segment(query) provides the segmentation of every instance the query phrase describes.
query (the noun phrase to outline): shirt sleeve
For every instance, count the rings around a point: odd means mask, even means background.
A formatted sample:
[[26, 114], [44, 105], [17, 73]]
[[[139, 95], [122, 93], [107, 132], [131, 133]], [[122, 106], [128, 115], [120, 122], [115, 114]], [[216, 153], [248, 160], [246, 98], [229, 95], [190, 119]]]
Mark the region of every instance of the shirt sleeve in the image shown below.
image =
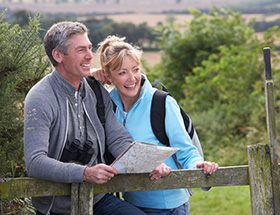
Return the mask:
[[187, 132], [185, 128], [183, 119], [181, 115], [179, 106], [173, 97], [167, 95], [166, 102], [166, 111], [165, 126], [167, 135], [169, 139], [170, 145], [172, 147], [176, 147], [180, 149], [176, 153], [177, 159], [184, 169], [195, 169], [197, 163], [203, 162], [203, 158], [200, 156], [198, 151], [195, 146], [193, 146], [191, 139]]

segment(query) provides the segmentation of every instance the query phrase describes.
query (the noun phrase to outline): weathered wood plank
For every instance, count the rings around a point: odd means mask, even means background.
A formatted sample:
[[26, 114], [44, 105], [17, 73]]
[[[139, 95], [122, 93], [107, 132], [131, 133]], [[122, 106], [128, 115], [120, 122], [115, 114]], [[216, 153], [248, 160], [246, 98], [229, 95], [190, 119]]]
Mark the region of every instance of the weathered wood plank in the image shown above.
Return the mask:
[[87, 183], [73, 183], [71, 187], [71, 215], [81, 214], [86, 215], [92, 215], [93, 213], [93, 186]]
[[[129, 191], [150, 190], [169, 189], [193, 187], [204, 187], [227, 186], [249, 185], [249, 181], [248, 166], [237, 166], [233, 167], [220, 167], [213, 175], [205, 175], [202, 170], [174, 170], [167, 176], [161, 179], [155, 181], [151, 181], [147, 173], [137, 174], [120, 174], [111, 179], [108, 183], [100, 185], [94, 185], [94, 193], [120, 192]], [[13, 198], [20, 197], [63, 195], [71, 195], [71, 184], [53, 182], [30, 178], [15, 178], [12, 182], [12, 180], [5, 181], [0, 179], [0, 198], [9, 198], [9, 196]], [[11, 188], [11, 193], [9, 194], [10, 186]]]
[[84, 194], [82, 195], [78, 195], [80, 196], [79, 201], [79, 207], [80, 209], [78, 214], [88, 215], [92, 215], [93, 213], [93, 186], [91, 184], [85, 183], [81, 183], [80, 186], [80, 193]]
[[47, 196], [58, 195], [56, 196], [65, 195], [70, 195], [71, 193], [71, 184], [54, 182], [43, 180], [31, 178], [16, 178], [14, 179], [0, 179], [0, 198], [5, 198], [30, 197]]
[[268, 145], [256, 145], [254, 146], [248, 146], [249, 169], [250, 181], [251, 201], [252, 215], [274, 215], [275, 213], [274, 203], [273, 196], [273, 179], [272, 175], [271, 164], [270, 149]]
[[74, 215], [79, 213], [79, 186], [80, 188], [79, 183], [72, 183], [71, 186], [71, 215]]
[[150, 181], [148, 174], [120, 174], [111, 179], [112, 180], [105, 184], [99, 185], [94, 187], [94, 193], [101, 193], [114, 191], [119, 192], [149, 190], [171, 189], [180, 188], [184, 188], [191, 187], [189, 188], [202, 187], [229, 186], [244, 185], [249, 185], [248, 166], [237, 166], [235, 167], [220, 167], [214, 174], [210, 175], [204, 174], [202, 170], [174, 170], [167, 176], [158, 180], [154, 181]]
[[264, 61], [265, 85], [266, 107], [267, 127], [270, 145], [271, 159], [271, 163], [273, 182], [273, 186], [274, 204], [276, 213], [274, 214], [280, 215], [280, 200], [279, 177], [278, 154], [277, 146], [276, 127], [275, 105], [274, 98], [274, 87], [272, 79], [271, 64], [270, 53], [270, 49], [271, 48], [267, 47], [263, 49]]

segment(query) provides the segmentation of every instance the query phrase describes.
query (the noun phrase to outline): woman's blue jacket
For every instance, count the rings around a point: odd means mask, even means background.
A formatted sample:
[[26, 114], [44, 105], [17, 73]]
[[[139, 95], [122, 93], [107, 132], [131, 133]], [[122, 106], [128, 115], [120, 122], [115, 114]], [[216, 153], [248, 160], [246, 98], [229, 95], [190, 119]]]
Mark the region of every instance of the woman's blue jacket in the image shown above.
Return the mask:
[[[160, 146], [165, 146], [158, 141], [153, 132], [151, 127], [150, 116], [152, 97], [156, 89], [152, 87], [146, 76], [142, 74], [142, 78], [144, 81], [139, 98], [127, 114], [126, 119], [124, 119], [123, 106], [120, 97], [116, 88], [113, 89], [110, 93], [112, 99], [117, 106], [116, 113], [118, 121], [122, 123], [132, 136], [134, 140], [149, 142], [158, 144]], [[192, 145], [191, 140], [185, 129], [178, 104], [171, 96], [167, 96], [166, 103], [166, 115], [165, 124], [166, 132], [170, 142], [170, 146], [179, 148], [179, 152], [176, 152], [177, 159], [184, 169], [195, 169], [197, 163], [203, 162], [203, 160], [200, 156], [196, 148]], [[169, 190], [142, 191], [134, 192], [127, 192], [122, 196], [129, 202], [139, 207], [163, 209], [168, 209], [175, 208], [187, 202], [189, 198], [189, 192], [185, 189], [173, 189]], [[172, 157], [170, 157], [164, 163], [174, 169], [178, 169]]]

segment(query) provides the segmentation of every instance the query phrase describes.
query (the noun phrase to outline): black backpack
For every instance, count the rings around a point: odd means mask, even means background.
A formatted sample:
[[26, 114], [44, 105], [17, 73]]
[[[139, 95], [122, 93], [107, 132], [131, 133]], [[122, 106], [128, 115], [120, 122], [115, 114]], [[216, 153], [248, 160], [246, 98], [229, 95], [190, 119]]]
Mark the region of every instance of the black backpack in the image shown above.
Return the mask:
[[[95, 78], [91, 77], [86, 77], [86, 79], [88, 83], [94, 92], [96, 96], [97, 100], [96, 108], [97, 110], [97, 114], [101, 123], [104, 128], [104, 133], [105, 131], [105, 127], [104, 127], [106, 122], [105, 119], [105, 106], [103, 101], [103, 97], [100, 89], [101, 85]], [[106, 164], [110, 165], [115, 159], [115, 157], [108, 151], [107, 144], [105, 144], [105, 151], [104, 156]], [[105, 140], [106, 138], [106, 132], [105, 134]]]
[[[165, 107], [166, 109], [165, 103], [167, 95], [171, 95], [168, 91], [166, 87], [160, 82], [155, 82], [151, 85], [154, 87], [159, 84], [162, 88], [162, 90], [156, 90], [156, 91], [153, 96], [152, 100], [151, 109], [151, 123], [152, 129], [155, 135], [160, 142], [165, 145], [170, 146], [169, 140], [166, 134], [165, 125]], [[190, 137], [192, 141], [192, 143], [197, 149], [201, 157], [204, 159], [204, 157], [201, 145], [195, 129], [192, 122], [191, 121], [190, 117], [186, 114], [182, 108], [180, 106], [180, 112], [182, 117], [184, 121], [185, 128]], [[178, 169], [184, 169], [181, 165], [177, 160], [176, 154], [173, 154], [172, 156], [175, 162]], [[187, 188], [188, 191], [191, 196], [193, 195], [193, 191], [191, 188]], [[209, 187], [205, 187], [204, 190], [207, 191], [211, 188]]]
[[[165, 103], [167, 95], [171, 95], [168, 91], [166, 87], [160, 82], [155, 82], [151, 85], [154, 87], [157, 85], [161, 85], [162, 89], [163, 90], [156, 90], [156, 91], [153, 96], [151, 108], [151, 123], [152, 129], [155, 135], [160, 142], [165, 145], [169, 146], [169, 140], [166, 134], [165, 125]], [[192, 143], [197, 149], [201, 157], [204, 158], [204, 157], [201, 145], [195, 129], [193, 124], [190, 118], [187, 113], [185, 113], [183, 109], [180, 106], [180, 109], [181, 115], [184, 121], [185, 128], [190, 137], [192, 141]]]

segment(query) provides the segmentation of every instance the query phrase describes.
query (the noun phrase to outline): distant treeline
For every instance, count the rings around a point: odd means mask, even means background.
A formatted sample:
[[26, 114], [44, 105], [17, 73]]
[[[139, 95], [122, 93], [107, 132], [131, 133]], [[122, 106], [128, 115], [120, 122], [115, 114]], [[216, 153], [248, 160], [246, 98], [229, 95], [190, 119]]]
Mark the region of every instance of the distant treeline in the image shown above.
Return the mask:
[[[55, 23], [62, 21], [78, 21], [84, 23], [87, 27], [89, 31], [89, 37], [93, 45], [93, 49], [97, 48], [99, 43], [103, 40], [109, 35], [117, 35], [121, 37], [126, 37], [128, 42], [140, 47], [145, 50], [157, 50], [157, 36], [155, 32], [155, 29], [147, 25], [147, 23], [136, 25], [128, 21], [120, 23], [115, 22], [111, 19], [106, 18], [102, 19], [98, 19], [89, 16], [81, 19], [79, 16], [72, 16], [72, 14], [56, 14], [55, 16], [52, 14], [41, 14], [40, 21], [40, 25], [41, 29], [39, 33], [42, 40], [47, 30]], [[5, 21], [13, 24], [17, 24], [22, 27], [27, 25], [30, 17], [34, 17], [36, 15], [24, 10], [21, 10], [14, 13], [6, 13]]]
[[[260, 0], [247, 0], [237, 3], [229, 3], [223, 6], [223, 8], [230, 8], [240, 12], [243, 14], [279, 14], [280, 12], [280, 4], [279, 0], [264, 0], [266, 1]], [[189, 10], [187, 9], [183, 9], [185, 10], [177, 11], [172, 11], [174, 10], [167, 11], [162, 12], [168, 14], [170, 14], [168, 13], [177, 14], [189, 14]], [[203, 8], [199, 10], [204, 13], [207, 13], [212, 9], [208, 8]]]
[[278, 26], [279, 28], [280, 24], [280, 19], [277, 19], [277, 20], [269, 22], [263, 21], [256, 22], [254, 28], [256, 32], [262, 32], [266, 31], [270, 28], [276, 26]]
[[[73, 14], [61, 14], [41, 14], [40, 21], [41, 26], [40, 37], [43, 39], [47, 29], [54, 23], [61, 21], [69, 20], [74, 21], [78, 20], [84, 23], [88, 27], [89, 31], [89, 37], [93, 44], [94, 49], [96, 49], [98, 45], [103, 39], [109, 35], [116, 35], [126, 37], [127, 41], [136, 45], [140, 47], [144, 50], [159, 50], [157, 45], [159, 39], [157, 33], [156, 28], [148, 26], [148, 24], [144, 23], [136, 25], [128, 21], [120, 23], [115, 22], [111, 19], [106, 18], [102, 19], [98, 19], [93, 16], [97, 15], [91, 14], [83, 15], [83, 19], [80, 18], [81, 15]], [[20, 27], [27, 25], [30, 17], [34, 17], [36, 15], [31, 12], [24, 10], [20, 10], [13, 13], [8, 11], [7, 10], [5, 21], [14, 24], [19, 24]], [[268, 22], [264, 21], [257, 21], [254, 26], [255, 32], [263, 32], [274, 26], [280, 26], [280, 19]], [[172, 22], [176, 21], [176, 12], [172, 14], [173, 18], [168, 21]], [[207, 11], [200, 11], [203, 13], [207, 13]], [[158, 23], [159, 27], [163, 23]]]

